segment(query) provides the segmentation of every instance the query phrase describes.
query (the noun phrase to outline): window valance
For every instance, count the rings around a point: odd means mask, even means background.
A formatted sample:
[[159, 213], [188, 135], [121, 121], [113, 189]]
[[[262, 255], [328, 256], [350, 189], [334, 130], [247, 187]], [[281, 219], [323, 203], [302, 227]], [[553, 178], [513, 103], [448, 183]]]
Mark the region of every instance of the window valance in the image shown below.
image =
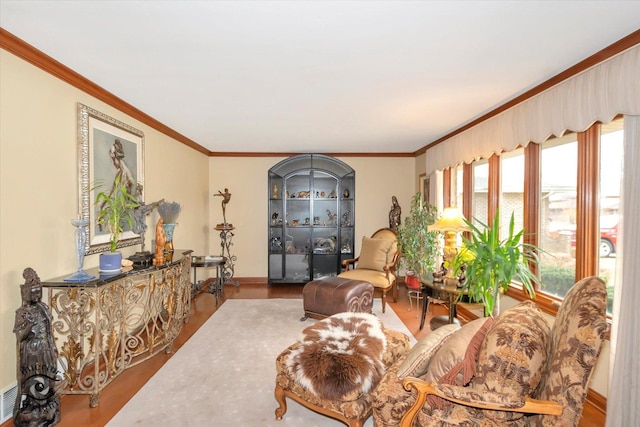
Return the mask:
[[598, 120], [604, 123], [611, 121], [617, 114], [640, 115], [640, 44], [629, 49], [580, 73], [517, 105], [427, 150], [426, 155], [426, 171], [429, 173], [464, 162], [468, 163], [479, 158], [488, 158], [491, 154], [512, 150], [519, 145], [525, 146], [530, 142], [541, 143], [553, 135], [562, 135], [566, 130], [583, 131]]

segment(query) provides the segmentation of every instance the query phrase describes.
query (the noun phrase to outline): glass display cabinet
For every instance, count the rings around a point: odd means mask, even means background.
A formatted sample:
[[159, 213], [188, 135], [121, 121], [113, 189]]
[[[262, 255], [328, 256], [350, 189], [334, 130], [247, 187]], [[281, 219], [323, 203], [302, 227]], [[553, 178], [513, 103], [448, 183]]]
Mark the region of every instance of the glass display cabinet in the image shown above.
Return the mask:
[[317, 278], [327, 276], [334, 276], [340, 273], [342, 260], [355, 257], [353, 244], [355, 213], [355, 171], [342, 161], [329, 156], [317, 154], [304, 154], [291, 157], [280, 162], [269, 170], [268, 185], [269, 202], [268, 283], [304, 283]]

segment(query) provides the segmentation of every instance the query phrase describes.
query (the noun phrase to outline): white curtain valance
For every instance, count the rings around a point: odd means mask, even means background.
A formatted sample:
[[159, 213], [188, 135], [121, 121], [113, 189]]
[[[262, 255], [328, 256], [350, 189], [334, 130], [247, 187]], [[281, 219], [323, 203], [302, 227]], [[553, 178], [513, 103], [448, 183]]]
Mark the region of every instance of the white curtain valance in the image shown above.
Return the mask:
[[491, 154], [512, 150], [519, 145], [525, 146], [530, 142], [541, 143], [552, 135], [562, 135], [566, 130], [583, 131], [597, 121], [606, 123], [612, 120], [617, 114], [640, 115], [640, 44], [596, 65], [513, 107], [471, 128], [440, 143], [426, 152], [426, 169], [428, 173], [464, 162], [468, 163], [479, 158], [488, 158]]

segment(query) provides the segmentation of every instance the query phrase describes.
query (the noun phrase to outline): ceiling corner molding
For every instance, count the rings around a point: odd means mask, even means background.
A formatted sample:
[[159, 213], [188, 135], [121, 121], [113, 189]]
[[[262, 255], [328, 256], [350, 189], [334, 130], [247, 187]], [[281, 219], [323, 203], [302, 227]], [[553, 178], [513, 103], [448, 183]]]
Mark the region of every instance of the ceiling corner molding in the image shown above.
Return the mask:
[[210, 151], [188, 138], [165, 125], [116, 96], [59, 62], [7, 31], [0, 27], [0, 48], [5, 50], [61, 80], [100, 100], [139, 121], [176, 140], [208, 156], [210, 155]]
[[[212, 157], [289, 157], [304, 154], [300, 152], [225, 152], [210, 152], [209, 156]], [[335, 153], [323, 152], [321, 153], [315, 153], [335, 157], [387, 157], [385, 158], [394, 157], [415, 157], [413, 153], [409, 152], [405, 153], [401, 152], [367, 153]]]
[[430, 143], [424, 147], [414, 152], [415, 156], [425, 153], [429, 149], [507, 110], [535, 96], [560, 83], [592, 67], [639, 44], [640, 44], [640, 29], [599, 51], [542, 83], [478, 118]]

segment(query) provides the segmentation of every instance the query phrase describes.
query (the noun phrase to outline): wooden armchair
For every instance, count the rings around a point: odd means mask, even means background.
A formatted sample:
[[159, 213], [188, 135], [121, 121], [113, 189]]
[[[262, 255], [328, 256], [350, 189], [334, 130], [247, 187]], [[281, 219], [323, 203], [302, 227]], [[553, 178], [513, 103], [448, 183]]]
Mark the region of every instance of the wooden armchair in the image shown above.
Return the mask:
[[393, 302], [397, 302], [397, 291], [396, 270], [400, 255], [397, 244], [397, 233], [393, 230], [389, 228], [384, 228], [376, 231], [370, 238], [363, 236], [361, 251], [359, 257], [352, 259], [343, 260], [342, 265], [345, 271], [338, 276], [343, 278], [366, 281], [372, 284], [375, 290], [379, 290], [381, 294], [382, 306], [383, 313], [385, 312], [386, 306], [386, 297], [388, 292], [392, 290]]
[[[464, 420], [480, 425], [537, 426], [541, 425], [559, 427], [576, 426], [579, 422], [591, 375], [608, 330], [606, 315], [607, 294], [604, 282], [595, 276], [579, 281], [567, 294], [558, 312], [551, 331], [548, 357], [542, 369], [540, 382], [530, 397], [511, 393], [506, 389], [500, 393], [493, 387], [487, 387], [487, 383], [474, 385], [473, 379], [468, 387], [435, 383], [429, 383], [417, 378], [408, 377], [403, 380], [405, 390], [417, 390], [416, 400], [401, 420], [401, 427], [439, 425]], [[430, 394], [449, 402], [443, 410], [430, 406], [427, 399]], [[479, 365], [478, 374], [487, 378], [487, 373]], [[494, 377], [502, 377], [502, 372], [493, 372]], [[506, 384], [510, 379], [503, 377]]]

